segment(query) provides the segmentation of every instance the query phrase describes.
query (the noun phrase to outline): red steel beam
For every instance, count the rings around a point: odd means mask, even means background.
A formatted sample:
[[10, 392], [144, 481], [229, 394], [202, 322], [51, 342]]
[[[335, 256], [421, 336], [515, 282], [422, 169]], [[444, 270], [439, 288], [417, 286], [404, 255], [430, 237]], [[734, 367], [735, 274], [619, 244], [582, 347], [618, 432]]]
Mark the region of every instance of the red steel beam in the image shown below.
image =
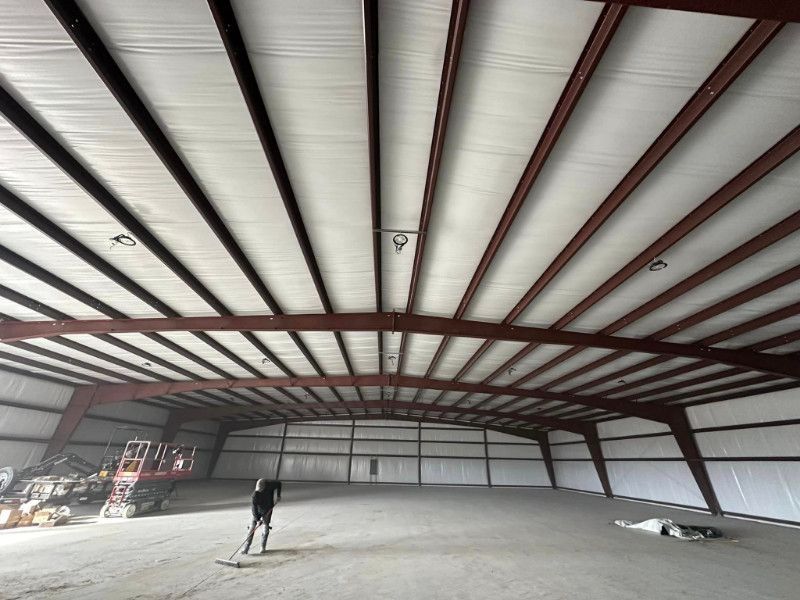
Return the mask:
[[[616, 396], [630, 390], [712, 366], [713, 362], [703, 360], [679, 367], [615, 387], [604, 392], [602, 396], [615, 396], [625, 399], [639, 399], [649, 396], [724, 378], [739, 374], [744, 374], [748, 370], [736, 368], [710, 374], [702, 378], [676, 382], [670, 385], [624, 396]], [[800, 303], [795, 303], [708, 337], [700, 342], [716, 343], [796, 315], [800, 307]], [[800, 340], [800, 330], [794, 330], [742, 348], [753, 351], [762, 351], [782, 346]], [[609, 381], [628, 374], [666, 362], [671, 359], [656, 357], [607, 376]], [[578, 386], [582, 388], [597, 387], [593, 381], [592, 385]], [[574, 394], [577, 388], [563, 391]], [[787, 356], [795, 357], [798, 353], [792, 353]], [[777, 375], [772, 379], [781, 379]], [[532, 404], [525, 408], [533, 408]]]
[[[371, 213], [373, 233], [373, 265], [375, 304], [376, 313], [383, 311], [382, 292], [381, 224], [382, 217], [381, 210], [380, 145], [379, 76], [379, 41], [378, 0], [363, 0], [362, 10], [363, 16], [367, 98], [367, 112]], [[377, 332], [378, 366], [379, 373], [383, 373], [383, 332]]]
[[[638, 308], [630, 312], [599, 332], [604, 335], [611, 334], [629, 325], [667, 303], [790, 234], [800, 229], [800, 210], [772, 227]], [[771, 291], [800, 277], [800, 267], [795, 267], [665, 328], [645, 338], [661, 340], [703, 320], [717, 315], [732, 307]], [[794, 304], [700, 340], [696, 343], [706, 346], [712, 345], [794, 315], [798, 310]], [[618, 351], [594, 361], [537, 388], [541, 390], [551, 389], [570, 379], [621, 358], [630, 352]], [[668, 361], [669, 357], [656, 357], [645, 361], [569, 391], [573, 393]], [[581, 352], [585, 347], [573, 347], [510, 384], [516, 388]], [[698, 369], [713, 363], [702, 361], [687, 370]], [[516, 398], [497, 408], [503, 408], [520, 400]], [[529, 408], [541, 405], [541, 402], [532, 404]], [[612, 391], [602, 395], [606, 396], [616, 392]], [[478, 406], [489, 401], [485, 399]], [[518, 354], [526, 352], [526, 347]], [[757, 350], [751, 347], [746, 350]]]
[[[798, 126], [721, 188], [688, 215], [632, 260], [554, 324], [551, 328], [560, 329], [571, 323], [627, 280], [650, 263], [654, 256], [658, 256], [678, 242], [797, 152], [800, 148], [800, 126]], [[493, 379], [518, 360], [534, 349], [536, 344], [525, 348], [488, 378]], [[796, 225], [797, 213], [779, 223], [782, 231], [788, 231]], [[759, 244], [758, 240], [751, 240], [751, 244]], [[656, 303], [660, 299], [653, 299], [652, 303]]]
[[[771, 22], [758, 22], [748, 31], [665, 129], [548, 267], [503, 321], [509, 324], [519, 316], [601, 227], [703, 115], [774, 37], [783, 24]], [[644, 265], [642, 254], [565, 316], [561, 321], [570, 322], [620, 284]], [[486, 351], [493, 342], [487, 341], [473, 355], [456, 377], [461, 378]], [[644, 252], [653, 252], [657, 242]], [[511, 360], [519, 360], [521, 352]], [[649, 260], [660, 252], [647, 256]], [[557, 328], [564, 326], [557, 323], [552, 327]], [[498, 371], [505, 371], [509, 366], [505, 366]], [[742, 193], [752, 182], [738, 192]], [[670, 241], [665, 237], [658, 242]]]
[[[771, 245], [800, 230], [800, 210], [774, 226], [759, 234], [737, 248], [636, 309], [628, 313], [600, 331], [601, 334], [610, 335], [628, 326], [682, 295], [706, 282], [721, 273], [739, 264], [743, 261]], [[514, 382], [515, 386], [525, 383], [580, 352], [583, 348], [573, 348], [543, 365]], [[703, 345], [713, 345], [716, 341], [702, 340]], [[646, 339], [655, 339], [653, 335]]]
[[[360, 421], [392, 419], [416, 423], [423, 422], [437, 424], [460, 424], [452, 419], [433, 417], [421, 417], [391, 412], [386, 413], [357, 413], [351, 416], [347, 415], [337, 415], [323, 419], [334, 421], [344, 420], [348, 421], [353, 420]], [[319, 417], [302, 416], [285, 418], [226, 421], [224, 423], [229, 431], [238, 431], [277, 424], [302, 422], [307, 421], [320, 421]], [[485, 427], [481, 426], [482, 428], [531, 440], [541, 444], [540, 437], [541, 432], [500, 426], [493, 426]]]
[[[325, 387], [337, 386], [388, 387], [400, 387], [501, 395], [518, 394], [533, 398], [546, 398], [624, 413], [646, 419], [665, 421], [671, 412], [655, 405], [647, 405], [621, 400], [588, 396], [573, 396], [556, 392], [540, 392], [484, 384], [439, 380], [409, 376], [384, 374], [380, 375], [275, 378], [221, 379], [144, 383], [104, 384], [89, 387], [93, 390], [91, 398], [92, 406], [211, 389], [224, 390], [248, 388]], [[284, 409], [297, 410], [312, 407], [312, 403], [265, 405], [263, 409], [272, 410]], [[261, 410], [262, 406], [249, 405], [243, 408]], [[441, 406], [441, 412], [450, 412], [451, 407]], [[505, 416], [510, 413], [497, 413]]]
[[[177, 412], [183, 422], [213, 419], [253, 412], [253, 407], [235, 406], [227, 406], [202, 409], [185, 409]], [[523, 416], [516, 419], [522, 422], [583, 434], [585, 430], [585, 423], [578, 421], [572, 421], [534, 416]], [[343, 403], [308, 403], [308, 409], [324, 408], [360, 410], [381, 409], [386, 407], [385, 401], [380, 400], [372, 401], [347, 401]], [[389, 410], [424, 411], [428, 405], [423, 403], [392, 401], [389, 405]], [[495, 411], [484, 410], [478, 412], [483, 416], [495, 416], [499, 414]], [[470, 409], [461, 408], [452, 410], [453, 413], [462, 413]]]
[[[334, 310], [303, 219], [267, 110], [255, 73], [230, 0], [208, 0], [209, 6], [252, 121], [253, 125], [293, 230], [318, 296], [325, 312], [331, 314]], [[338, 332], [333, 335], [348, 373], [355, 374], [342, 335]], [[319, 375], [323, 374], [322, 368], [297, 335], [289, 335]], [[277, 302], [271, 296], [272, 302], [267, 304], [273, 313], [283, 312]], [[344, 400], [336, 389], [331, 389], [332, 394], [339, 400]], [[356, 388], [356, 392], [361, 398], [361, 391]]]
[[[467, 20], [470, 0], [453, 0], [438, 98], [424, 192], [413, 265], [407, 300], [406, 313], [413, 312], [422, 265], [428, 229], [432, 212], [434, 198], [443, 151], [446, 133], [453, 97], [453, 93]], [[405, 332], [401, 337], [397, 363], [397, 373], [401, 373], [405, 358], [407, 337]], [[397, 389], [392, 396], [396, 399]]]
[[398, 313], [349, 313], [333, 314], [200, 317], [52, 321], [0, 322], [0, 342], [11, 342], [35, 338], [47, 338], [65, 334], [134, 333], [165, 331], [387, 331], [501, 340], [591, 347], [669, 355], [678, 357], [699, 358], [789, 377], [800, 377], [800, 366], [794, 360], [751, 352], [614, 336], [463, 320]]
[[[800, 265], [791, 268], [775, 276], [765, 280], [693, 314], [648, 336], [648, 339], [665, 339], [691, 327], [748, 302], [796, 281], [800, 280]], [[550, 389], [607, 364], [628, 354], [627, 352], [616, 352], [601, 358], [562, 376], [542, 386], [543, 389]], [[630, 371], [624, 374], [619, 371], [600, 379], [585, 383], [569, 390], [573, 394], [622, 377], [636, 371]], [[705, 343], [702, 339], [699, 343]]]
[[[512, 226], [514, 221], [557, 142], [568, 120], [578, 103], [586, 87], [619, 25], [626, 11], [625, 7], [608, 3], [603, 9], [585, 46], [569, 78], [552, 114], [516, 187], [453, 317], [462, 319], [470, 303], [489, 267]], [[441, 342], [426, 373], [427, 377], [431, 377], [451, 338], [446, 336]]]
[[[683, 11], [760, 19], [770, 19], [788, 22], [800, 22], [800, 4], [795, 0], [615, 0], [616, 3], [647, 8], [667, 9]], [[605, 0], [591, 0], [596, 2]]]

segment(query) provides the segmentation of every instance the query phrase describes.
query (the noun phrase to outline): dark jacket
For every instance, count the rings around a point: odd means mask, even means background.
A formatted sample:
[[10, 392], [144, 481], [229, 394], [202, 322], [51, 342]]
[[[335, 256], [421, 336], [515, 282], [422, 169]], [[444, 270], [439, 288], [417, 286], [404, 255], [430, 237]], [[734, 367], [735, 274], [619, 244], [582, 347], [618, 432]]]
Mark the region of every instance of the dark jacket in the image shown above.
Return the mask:
[[252, 495], [252, 514], [254, 518], [261, 518], [273, 508], [275, 503], [281, 498], [281, 482], [277, 481], [267, 481], [264, 491], [254, 491]]

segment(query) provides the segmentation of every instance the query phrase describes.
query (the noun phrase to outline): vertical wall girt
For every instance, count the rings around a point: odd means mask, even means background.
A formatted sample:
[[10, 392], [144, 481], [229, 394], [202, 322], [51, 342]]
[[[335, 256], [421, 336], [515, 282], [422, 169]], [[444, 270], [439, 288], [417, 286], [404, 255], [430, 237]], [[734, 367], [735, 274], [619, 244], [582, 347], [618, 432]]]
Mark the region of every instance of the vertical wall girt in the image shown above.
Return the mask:
[[421, 465], [422, 455], [421, 449], [422, 437], [422, 423], [420, 420], [418, 423], [418, 457], [417, 455], [418, 461], [418, 486], [422, 485], [421, 477], [422, 471]]
[[536, 438], [539, 444], [540, 449], [547, 471], [550, 482], [553, 489], [557, 489], [556, 479], [549, 440], [548, 433], [546, 432], [541, 432]]
[[93, 385], [76, 387], [62, 415], [54, 433], [44, 453], [44, 458], [60, 453], [64, 448], [77, 428], [80, 422], [88, 410], [92, 406], [92, 402], [97, 386]]
[[605, 462], [597, 430], [596, 424], [590, 423], [585, 426], [584, 437], [603, 489], [604, 494], [611, 499], [613, 494], [608, 476]]
[[488, 487], [492, 487], [490, 464], [488, 446], [488, 434], [486, 429], [483, 430], [484, 446], [485, 460], [487, 481]]
[[350, 434], [349, 457], [347, 482], [349, 486], [351, 482], [352, 471], [353, 457], [354, 437], [355, 431], [355, 419], [352, 422]]
[[721, 515], [722, 511], [702, 457], [697, 446], [684, 409], [678, 409], [670, 424], [671, 430], [702, 495], [711, 513], [715, 515]]

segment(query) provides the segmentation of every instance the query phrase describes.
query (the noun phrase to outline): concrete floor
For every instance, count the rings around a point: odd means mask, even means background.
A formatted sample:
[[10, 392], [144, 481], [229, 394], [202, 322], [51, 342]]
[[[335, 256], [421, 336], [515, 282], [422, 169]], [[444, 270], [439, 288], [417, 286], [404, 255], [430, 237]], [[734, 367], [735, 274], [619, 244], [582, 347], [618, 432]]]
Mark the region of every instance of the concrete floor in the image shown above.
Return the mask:
[[[245, 535], [250, 481], [181, 483], [180, 497], [168, 512], [147, 514], [130, 520], [98, 520], [91, 514], [61, 528], [0, 531], [0, 597], [4, 599], [161, 599], [166, 598], [233, 599], [257, 597], [291, 599], [488, 599], [509, 598], [586, 599], [795, 599], [800, 597], [797, 558], [800, 554], [800, 530], [791, 529], [567, 492], [536, 490], [286, 484], [283, 503], [276, 511], [268, 554], [243, 557], [241, 570], [214, 565], [214, 557], [227, 557]], [[664, 515], [682, 522], [716, 525], [740, 542], [691, 543], [627, 530], [608, 524], [617, 517], [638, 520]]]

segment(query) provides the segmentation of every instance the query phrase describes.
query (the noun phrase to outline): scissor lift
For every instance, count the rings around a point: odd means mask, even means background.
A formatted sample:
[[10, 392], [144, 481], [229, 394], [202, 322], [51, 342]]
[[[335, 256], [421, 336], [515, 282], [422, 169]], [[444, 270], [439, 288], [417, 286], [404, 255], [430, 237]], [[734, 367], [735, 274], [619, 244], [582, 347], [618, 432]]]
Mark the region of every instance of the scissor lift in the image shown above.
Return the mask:
[[130, 518], [143, 512], [167, 509], [177, 480], [190, 476], [197, 447], [188, 448], [180, 444], [160, 443], [138, 440], [128, 442], [115, 475], [110, 495], [100, 511], [100, 517], [120, 516]]

